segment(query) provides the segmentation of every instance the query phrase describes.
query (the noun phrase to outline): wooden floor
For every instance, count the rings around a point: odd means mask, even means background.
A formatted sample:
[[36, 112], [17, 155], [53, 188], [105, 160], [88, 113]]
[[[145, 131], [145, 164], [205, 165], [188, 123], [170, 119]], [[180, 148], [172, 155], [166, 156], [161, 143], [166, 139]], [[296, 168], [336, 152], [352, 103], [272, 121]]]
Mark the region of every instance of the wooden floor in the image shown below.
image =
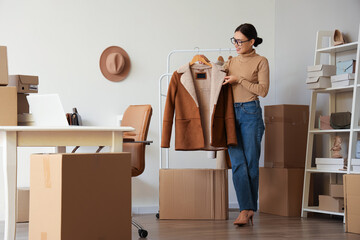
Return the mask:
[[[360, 235], [347, 233], [344, 232], [344, 225], [341, 219], [335, 219], [320, 217], [313, 217], [305, 219], [298, 218], [284, 217], [260, 213], [256, 213], [254, 217], [254, 226], [237, 227], [232, 224], [233, 220], [237, 217], [237, 212], [233, 211], [228, 215], [230, 219], [226, 221], [182, 220], [157, 220], [155, 214], [135, 215], [134, 219], [141, 224], [148, 230], [149, 234], [146, 239], [151, 240], [209, 240], [252, 239], [328, 239], [334, 239], [338, 240], [345, 239], [360, 239]], [[28, 223], [21, 223], [17, 225], [17, 240], [28, 240]], [[137, 230], [134, 226], [132, 229], [132, 240], [139, 239]], [[4, 222], [0, 222], [0, 239], [3, 239], [3, 234]]]

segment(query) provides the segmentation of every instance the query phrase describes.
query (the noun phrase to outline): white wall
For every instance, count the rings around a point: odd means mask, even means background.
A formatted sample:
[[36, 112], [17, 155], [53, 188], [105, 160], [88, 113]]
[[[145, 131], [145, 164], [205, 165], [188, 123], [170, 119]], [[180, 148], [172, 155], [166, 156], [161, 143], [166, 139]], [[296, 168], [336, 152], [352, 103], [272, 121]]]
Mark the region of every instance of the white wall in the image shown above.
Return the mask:
[[[155, 141], [147, 150], [146, 169], [143, 174], [133, 180], [133, 207], [141, 207], [140, 211], [156, 211], [158, 203], [159, 138], [158, 133], [158, 79], [166, 70], [166, 56], [173, 49], [214, 48], [232, 48], [229, 39], [238, 25], [245, 22], [253, 23], [264, 41], [258, 48], [258, 53], [267, 57], [270, 63], [271, 79], [270, 91], [267, 97], [261, 100], [263, 105], [287, 103], [309, 104], [309, 93], [303, 84], [305, 77], [305, 67], [312, 63], [316, 29], [339, 28], [356, 36], [359, 22], [358, 16], [359, 2], [354, 0], [340, 1], [297, 1], [265, 0], [248, 2], [244, 0], [208, 1], [203, 0], [195, 1], [188, 0], [178, 1], [155, 0], [121, 1], [117, 0], [91, 1], [74, 1], [66, 0], [59, 2], [40, 0], [0, 0], [0, 45], [8, 46], [9, 74], [35, 74], [40, 76], [40, 93], [59, 93], [66, 112], [76, 105], [86, 125], [116, 125], [116, 116], [122, 113], [129, 104], [151, 104], [154, 110], [148, 138]], [[110, 45], [122, 46], [129, 53], [132, 63], [132, 69], [127, 79], [118, 83], [110, 82], [103, 77], [99, 69], [99, 58], [103, 50]], [[177, 152], [171, 151], [172, 167], [197, 167], [206, 168], [215, 166], [215, 160], [207, 159], [205, 153]], [[192, 54], [174, 56], [173, 69], [191, 60]], [[19, 173], [19, 184], [24, 185], [28, 184], [28, 172], [23, 167]], [[0, 188], [0, 219], [3, 219], [3, 188]], [[236, 204], [236, 200], [229, 175], [230, 194], [229, 201]], [[219, 54], [227, 57], [228, 53], [224, 52], [206, 55], [214, 62]], [[337, 26], [333, 16], [341, 19], [341, 25]], [[26, 165], [27, 157], [23, 157], [18, 163]], [[82, 151], [92, 152], [94, 148], [83, 148]], [[324, 9], [324, 4], [331, 5]]]
[[[133, 180], [133, 207], [147, 207], [152, 211], [157, 211], [158, 199], [159, 138], [158, 133], [158, 79], [166, 70], [166, 59], [169, 52], [175, 49], [214, 48], [232, 48], [229, 38], [233, 36], [234, 29], [243, 22], [251, 22], [256, 26], [264, 42], [258, 51], [267, 57], [273, 67], [274, 61], [273, 47], [274, 43], [274, 1], [265, 0], [253, 2], [235, 0], [222, 2], [198, 1], [185, 0], [179, 1], [156, 0], [152, 1], [139, 0], [135, 1], [114, 0], [94, 1], [82, 1], [10, 0], [0, 0], [0, 45], [8, 46], [9, 74], [35, 74], [40, 76], [39, 93], [59, 93], [65, 109], [68, 113], [76, 105], [86, 125], [116, 125], [116, 115], [122, 114], [129, 104], [151, 104], [154, 110], [149, 132], [148, 138], [154, 140], [154, 144], [147, 148], [146, 170], [143, 174]], [[110, 45], [118, 45], [125, 49], [131, 57], [132, 68], [129, 77], [122, 82], [114, 83], [104, 79], [99, 69], [99, 59], [103, 50]], [[176, 155], [191, 161], [191, 167], [215, 167], [215, 161], [206, 159], [206, 154], [184, 154], [177, 152]], [[22, 167], [19, 171], [19, 184], [28, 185], [28, 172]], [[183, 64], [191, 60], [192, 54], [174, 57], [175, 62]], [[0, 219], [3, 219], [3, 197], [0, 197]], [[206, 55], [215, 62], [220, 53]], [[19, 160], [19, 165], [27, 166], [28, 158]], [[83, 148], [83, 151], [94, 151], [94, 148]], [[227, 57], [228, 51], [221, 54]], [[232, 192], [232, 201], [236, 202]], [[174, 66], [173, 71], [179, 66]]]

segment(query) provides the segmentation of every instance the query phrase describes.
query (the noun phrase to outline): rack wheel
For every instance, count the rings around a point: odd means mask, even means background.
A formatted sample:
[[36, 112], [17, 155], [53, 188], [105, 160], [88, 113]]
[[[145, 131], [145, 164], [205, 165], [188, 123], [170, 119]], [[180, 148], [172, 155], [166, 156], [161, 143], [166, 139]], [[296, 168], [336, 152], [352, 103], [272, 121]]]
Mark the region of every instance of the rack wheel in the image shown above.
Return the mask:
[[159, 219], [159, 213], [157, 213], [156, 216], [157, 219]]
[[138, 231], [140, 238], [146, 238], [148, 234], [148, 232], [147, 231], [143, 229], [139, 229]]

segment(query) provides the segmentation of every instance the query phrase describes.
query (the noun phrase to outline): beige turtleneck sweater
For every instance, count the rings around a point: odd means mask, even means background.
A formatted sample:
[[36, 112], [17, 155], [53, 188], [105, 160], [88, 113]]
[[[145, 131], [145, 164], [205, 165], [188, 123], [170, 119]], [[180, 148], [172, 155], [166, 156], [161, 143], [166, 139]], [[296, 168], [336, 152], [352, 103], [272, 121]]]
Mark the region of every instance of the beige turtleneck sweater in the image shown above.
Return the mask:
[[257, 100], [259, 96], [264, 97], [267, 95], [269, 88], [269, 67], [267, 59], [265, 57], [258, 55], [254, 49], [250, 53], [244, 54], [240, 54], [239, 56], [231, 58], [225, 65], [225, 67], [228, 71], [228, 75], [235, 75], [238, 79], [238, 83], [232, 84], [233, 95], [234, 97], [234, 102], [247, 102]]

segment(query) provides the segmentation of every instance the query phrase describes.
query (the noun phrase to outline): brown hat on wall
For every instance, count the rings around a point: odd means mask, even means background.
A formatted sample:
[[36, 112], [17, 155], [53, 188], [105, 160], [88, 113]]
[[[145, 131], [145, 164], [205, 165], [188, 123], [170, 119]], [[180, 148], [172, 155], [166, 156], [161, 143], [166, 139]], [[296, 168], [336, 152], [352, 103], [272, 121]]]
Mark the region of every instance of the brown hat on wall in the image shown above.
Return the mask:
[[120, 47], [116, 46], [112, 46], [107, 48], [106, 48], [101, 55], [100, 60], [100, 69], [105, 78], [106, 78], [111, 81], [117, 82], [122, 80], [126, 78], [129, 73], [131, 64], [130, 65], [130, 60], [129, 56], [125, 50]]

